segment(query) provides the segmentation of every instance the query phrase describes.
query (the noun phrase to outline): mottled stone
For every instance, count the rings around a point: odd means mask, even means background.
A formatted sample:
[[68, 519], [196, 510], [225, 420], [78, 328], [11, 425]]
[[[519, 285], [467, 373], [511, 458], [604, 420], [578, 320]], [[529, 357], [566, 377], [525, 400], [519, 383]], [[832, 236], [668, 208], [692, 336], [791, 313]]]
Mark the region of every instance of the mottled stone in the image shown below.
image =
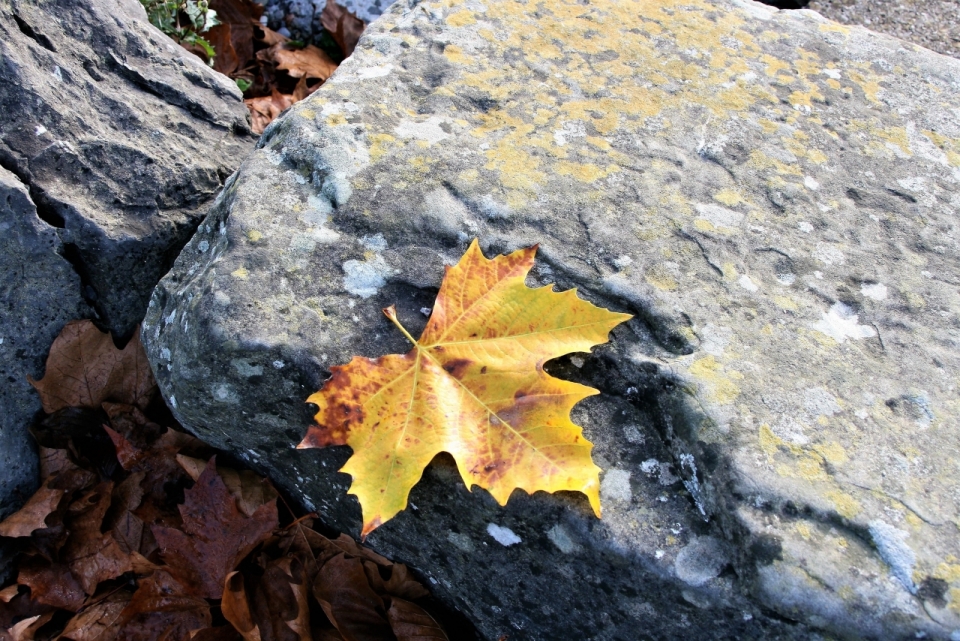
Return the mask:
[[[0, 273], [4, 274], [0, 286], [0, 420], [0, 520], [17, 510], [36, 489], [38, 482], [38, 461], [33, 440], [27, 430], [41, 409], [40, 397], [27, 381], [27, 375], [41, 379], [49, 346], [68, 320], [91, 315], [80, 294], [80, 279], [66, 260], [60, 255], [62, 244], [54, 229], [40, 219], [26, 187], [11, 173], [0, 167]], [[6, 581], [8, 548], [0, 546], [0, 581]]]
[[405, 2], [392, 6], [325, 87], [271, 126], [153, 296], [144, 335], [164, 394], [185, 426], [261, 466], [334, 527], [357, 532], [360, 512], [337, 470], [349, 451], [292, 449], [311, 417], [303, 402], [334, 364], [408, 349], [379, 310], [392, 303], [414, 335], [424, 325], [443, 271], [475, 236], [488, 254], [540, 243], [531, 285], [551, 283], [636, 319], [614, 330], [610, 345], [547, 365], [558, 374], [602, 390], [575, 409], [603, 472], [604, 519], [593, 519], [582, 496], [517, 493], [502, 509], [482, 490], [465, 491], [449, 460], [440, 456], [413, 492], [409, 509], [368, 537], [375, 549], [418, 567], [441, 598], [467, 612], [485, 638], [537, 639], [734, 638], [817, 638], [818, 632], [850, 638], [949, 638], [960, 635], [960, 435], [957, 210], [960, 200], [960, 62], [885, 36], [828, 22], [811, 11], [779, 12], [748, 0]]
[[17, 175], [28, 189], [42, 219], [59, 229], [65, 252], [82, 278], [84, 295], [104, 325], [120, 338], [130, 336], [143, 316], [152, 289], [169, 267], [226, 179], [256, 142], [247, 125], [248, 115], [237, 86], [149, 24], [139, 0], [0, 0], [0, 165]]

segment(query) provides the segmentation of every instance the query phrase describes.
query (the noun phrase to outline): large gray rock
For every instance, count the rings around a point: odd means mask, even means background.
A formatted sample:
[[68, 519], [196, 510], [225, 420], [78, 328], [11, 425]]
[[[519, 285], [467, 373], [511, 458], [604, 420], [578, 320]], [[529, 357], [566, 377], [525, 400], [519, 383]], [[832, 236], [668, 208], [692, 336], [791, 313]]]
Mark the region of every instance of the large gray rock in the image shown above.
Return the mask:
[[150, 25], [138, 0], [0, 0], [0, 165], [16, 174], [26, 184], [43, 220], [60, 229], [64, 252], [83, 279], [84, 293], [99, 315], [100, 321], [120, 337], [129, 336], [143, 315], [151, 290], [195, 229], [201, 212], [256, 141], [249, 133], [246, 111], [235, 83], [213, 71]]
[[[28, 382], [26, 376], [43, 377], [45, 360], [50, 345], [66, 323], [75, 318], [88, 317], [91, 312], [80, 295], [80, 280], [70, 264], [61, 256], [62, 244], [55, 230], [39, 218], [26, 188], [12, 173], [0, 168], [0, 271], [4, 276], [0, 284], [0, 396], [0, 520], [17, 509], [36, 490], [38, 474], [35, 446], [27, 428], [41, 409], [40, 397]], [[0, 576], [6, 572], [6, 548], [0, 547]]]
[[662, 0], [640, 2], [400, 2], [369, 28], [356, 53], [323, 88], [269, 128], [153, 296], [143, 332], [163, 393], [185, 426], [259, 465], [331, 525], [356, 534], [360, 512], [339, 469], [348, 450], [293, 450], [311, 417], [303, 399], [321, 386], [330, 365], [409, 348], [379, 309], [392, 303], [414, 336], [424, 323], [444, 270], [475, 236], [488, 254], [540, 243], [532, 283], [555, 283], [607, 308], [637, 314], [589, 357], [561, 358], [548, 368], [602, 390], [575, 410], [602, 468], [603, 520], [596, 520], [581, 495], [516, 495], [502, 509], [482, 490], [467, 492], [447, 459], [435, 461], [413, 492], [409, 508], [368, 537], [375, 549], [419, 568], [441, 598], [468, 613], [485, 639], [809, 638], [960, 638], [960, 380], [957, 214], [960, 197], [960, 62], [884, 36], [827, 22], [813, 12], [779, 12], [745, 0]]

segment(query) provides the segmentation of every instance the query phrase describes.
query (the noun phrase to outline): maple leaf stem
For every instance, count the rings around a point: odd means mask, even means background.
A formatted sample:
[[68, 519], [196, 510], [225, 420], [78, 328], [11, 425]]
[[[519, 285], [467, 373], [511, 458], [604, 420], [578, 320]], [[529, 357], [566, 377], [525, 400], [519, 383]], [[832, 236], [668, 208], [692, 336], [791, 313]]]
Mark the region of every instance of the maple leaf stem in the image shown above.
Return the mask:
[[397, 318], [396, 313], [395, 306], [392, 305], [382, 310], [382, 311], [415, 346], [418, 346], [418, 342], [412, 336], [402, 325]]

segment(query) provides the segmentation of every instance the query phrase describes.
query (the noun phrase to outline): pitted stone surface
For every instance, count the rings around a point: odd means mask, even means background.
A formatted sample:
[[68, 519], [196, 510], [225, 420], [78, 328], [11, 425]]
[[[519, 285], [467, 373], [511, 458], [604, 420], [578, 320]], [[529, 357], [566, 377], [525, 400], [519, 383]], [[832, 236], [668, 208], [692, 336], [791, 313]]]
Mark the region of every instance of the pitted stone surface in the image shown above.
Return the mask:
[[[336, 470], [348, 451], [292, 451], [310, 416], [301, 401], [321, 384], [329, 365], [408, 349], [378, 310], [394, 302], [412, 333], [424, 324], [443, 272], [474, 236], [489, 253], [540, 243], [535, 283], [554, 283], [637, 319], [614, 331], [610, 346], [552, 364], [561, 375], [601, 389], [575, 411], [604, 471], [604, 519], [592, 520], [581, 496], [516, 495], [502, 511], [479, 489], [468, 495], [444, 459], [428, 469], [407, 511], [375, 532], [368, 542], [422, 570], [442, 598], [466, 611], [486, 638], [672, 638], [700, 632], [715, 638], [816, 638], [813, 630], [853, 638], [950, 638], [960, 626], [960, 437], [957, 210], [960, 205], [960, 62], [882, 35], [826, 21], [812, 11], [780, 12], [747, 0], [661, 0], [540, 3], [472, 0], [465, 2], [400, 2], [369, 28], [356, 52], [323, 88], [270, 127], [154, 295], [143, 333], [163, 391], [185, 426], [261, 465], [334, 526], [356, 532], [360, 512]], [[511, 530], [521, 542], [505, 547], [485, 534], [489, 523]], [[706, 541], [714, 552], [697, 568], [695, 553]]]
[[143, 316], [152, 289], [166, 271], [199, 222], [202, 213], [257, 139], [250, 134], [241, 94], [232, 81], [206, 67], [204, 63], [149, 24], [144, 9], [137, 0], [1, 0], [0, 9], [0, 163], [26, 185], [42, 219], [58, 228], [65, 255], [77, 267], [85, 295], [101, 322], [120, 338], [130, 337]]

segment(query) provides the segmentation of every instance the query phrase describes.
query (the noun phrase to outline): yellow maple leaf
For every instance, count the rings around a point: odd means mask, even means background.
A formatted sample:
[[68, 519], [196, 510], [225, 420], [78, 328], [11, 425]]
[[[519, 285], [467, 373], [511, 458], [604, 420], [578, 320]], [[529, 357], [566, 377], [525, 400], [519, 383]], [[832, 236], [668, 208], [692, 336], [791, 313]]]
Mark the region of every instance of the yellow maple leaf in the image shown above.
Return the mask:
[[534, 262], [536, 246], [489, 260], [484, 257], [475, 239], [457, 265], [448, 267], [428, 323], [418, 342], [400, 324], [392, 306], [383, 311], [415, 346], [409, 353], [372, 359], [355, 357], [347, 365], [331, 367], [332, 375], [321, 390], [306, 399], [320, 408], [299, 448], [349, 445], [355, 452], [340, 471], [353, 476], [349, 492], [357, 496], [363, 510], [363, 537], [406, 507], [410, 490], [419, 480], [426, 465], [441, 451], [453, 455], [466, 487], [485, 487], [502, 506], [517, 487], [528, 492], [571, 490], [585, 493], [599, 518], [599, 470], [590, 457], [592, 445], [568, 416], [574, 404], [598, 390], [550, 376], [542, 368], [546, 361], [573, 352], [583, 352], [607, 340], [608, 332], [631, 315], [610, 312], [578, 298], [574, 290], [554, 292], [551, 285], [531, 290], [523, 283]]

